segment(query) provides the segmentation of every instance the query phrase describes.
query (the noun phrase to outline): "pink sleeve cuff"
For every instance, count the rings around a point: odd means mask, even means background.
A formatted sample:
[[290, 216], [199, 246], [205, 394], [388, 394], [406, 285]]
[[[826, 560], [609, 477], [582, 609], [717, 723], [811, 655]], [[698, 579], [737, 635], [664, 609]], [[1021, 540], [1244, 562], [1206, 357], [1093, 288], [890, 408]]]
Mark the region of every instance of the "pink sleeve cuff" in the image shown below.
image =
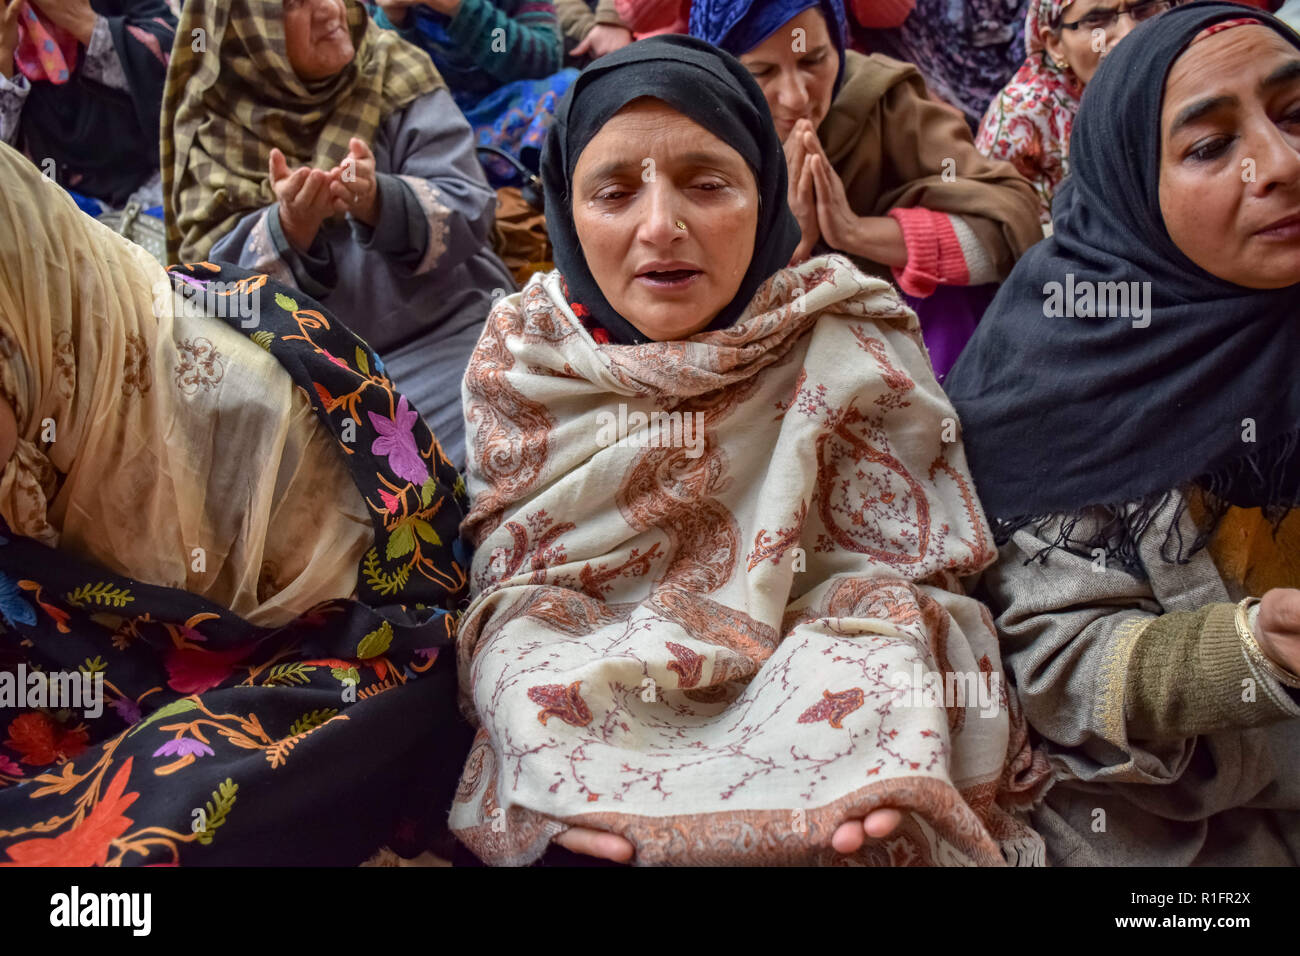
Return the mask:
[[893, 274], [899, 286], [905, 293], [917, 297], [928, 297], [941, 285], [965, 285], [969, 283], [970, 273], [962, 247], [950, 218], [947, 214], [919, 208], [895, 208], [886, 214], [899, 223], [908, 255], [908, 262], [902, 270], [892, 269]]

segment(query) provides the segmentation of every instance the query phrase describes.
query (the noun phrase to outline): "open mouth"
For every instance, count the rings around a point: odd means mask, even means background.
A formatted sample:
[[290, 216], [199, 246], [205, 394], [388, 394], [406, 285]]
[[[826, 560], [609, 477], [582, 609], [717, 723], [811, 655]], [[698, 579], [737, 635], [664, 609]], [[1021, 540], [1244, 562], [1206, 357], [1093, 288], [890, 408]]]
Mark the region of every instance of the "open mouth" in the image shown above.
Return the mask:
[[701, 270], [685, 269], [674, 269], [672, 270], [653, 270], [638, 274], [637, 280], [651, 285], [657, 288], [669, 289], [684, 288], [702, 274]]

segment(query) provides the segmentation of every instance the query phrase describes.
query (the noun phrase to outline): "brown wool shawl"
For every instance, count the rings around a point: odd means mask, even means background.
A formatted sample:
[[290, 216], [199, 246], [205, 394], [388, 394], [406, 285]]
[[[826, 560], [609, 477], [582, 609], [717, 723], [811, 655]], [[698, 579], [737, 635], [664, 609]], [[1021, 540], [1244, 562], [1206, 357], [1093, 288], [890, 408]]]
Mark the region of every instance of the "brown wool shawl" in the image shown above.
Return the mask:
[[[1022, 253], [1042, 237], [1037, 201], [1031, 186], [1007, 163], [986, 158], [975, 149], [968, 127], [958, 112], [928, 96], [921, 76], [914, 66], [878, 54], [868, 56], [848, 50], [843, 83], [817, 133], [827, 157], [843, 182], [851, 208], [861, 216], [882, 216], [894, 208], [918, 207], [962, 216], [975, 233], [1001, 275], [1005, 275]], [[952, 160], [953, 182], [944, 181], [945, 160]], [[888, 275], [886, 267], [868, 262], [871, 272]]]

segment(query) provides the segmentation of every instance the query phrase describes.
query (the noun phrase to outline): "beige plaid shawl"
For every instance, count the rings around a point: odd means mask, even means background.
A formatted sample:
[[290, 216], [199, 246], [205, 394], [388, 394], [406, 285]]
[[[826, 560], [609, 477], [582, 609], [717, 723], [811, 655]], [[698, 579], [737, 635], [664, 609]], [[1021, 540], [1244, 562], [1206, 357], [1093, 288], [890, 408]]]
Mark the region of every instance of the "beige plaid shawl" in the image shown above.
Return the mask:
[[287, 58], [281, 0], [188, 0], [183, 10], [165, 86], [162, 121], [161, 152], [169, 261], [192, 261], [206, 257], [212, 245], [244, 215], [274, 201], [267, 168], [272, 147], [280, 147], [290, 164], [330, 169], [344, 158], [352, 135], [371, 143], [381, 121], [390, 113], [445, 84], [427, 55], [392, 32], [377, 27], [357, 0], [345, 0], [356, 57], [336, 76], [315, 83], [297, 77]]

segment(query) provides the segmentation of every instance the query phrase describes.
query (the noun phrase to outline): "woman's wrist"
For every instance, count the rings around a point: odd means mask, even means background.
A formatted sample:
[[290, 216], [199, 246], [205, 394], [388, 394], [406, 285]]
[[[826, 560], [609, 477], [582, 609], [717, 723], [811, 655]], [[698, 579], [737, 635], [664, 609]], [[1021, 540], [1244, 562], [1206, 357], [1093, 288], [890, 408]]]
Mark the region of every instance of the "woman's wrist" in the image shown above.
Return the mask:
[[278, 214], [282, 233], [296, 252], [303, 253], [310, 249], [322, 224], [320, 220], [315, 223], [297, 221], [292, 216], [287, 215], [284, 207], [280, 206]]
[[367, 201], [358, 204], [356, 208], [349, 211], [352, 216], [372, 229], [377, 227], [382, 206], [379, 186], [377, 181]]
[[1300, 689], [1300, 675], [1295, 674], [1280, 658], [1272, 644], [1267, 632], [1260, 628], [1258, 617], [1261, 598], [1247, 597], [1237, 605], [1235, 618], [1239, 635], [1247, 655], [1278, 681], [1286, 686]]
[[77, 4], [75, 9], [57, 18], [51, 17], [52, 22], [69, 32], [84, 46], [89, 44], [99, 15], [92, 9], [88, 0], [83, 0]]
[[841, 250], [867, 260], [897, 269], [905, 268], [909, 259], [902, 227], [891, 217], [868, 216], [858, 217], [851, 230], [853, 248]]

